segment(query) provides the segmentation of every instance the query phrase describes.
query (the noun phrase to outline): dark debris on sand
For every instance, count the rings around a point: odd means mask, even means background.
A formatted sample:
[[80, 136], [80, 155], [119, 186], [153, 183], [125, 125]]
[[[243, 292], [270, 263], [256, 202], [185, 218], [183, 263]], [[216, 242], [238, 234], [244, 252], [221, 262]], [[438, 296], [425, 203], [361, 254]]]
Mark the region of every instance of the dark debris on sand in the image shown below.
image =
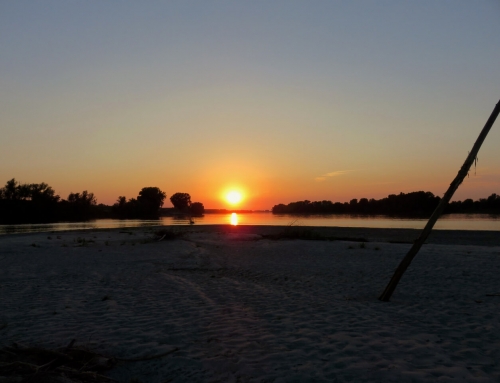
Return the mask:
[[74, 347], [74, 339], [68, 346], [62, 349], [52, 350], [36, 347], [23, 346], [16, 344], [0, 349], [0, 382], [12, 383], [16, 382], [59, 383], [92, 383], [117, 382], [103, 374], [114, 367], [118, 362], [133, 362], [160, 358], [176, 351], [176, 349], [160, 354], [141, 358], [126, 359], [107, 357], [82, 347]]
[[96, 353], [81, 347], [73, 347], [74, 340], [68, 346], [62, 349], [52, 350], [42, 348], [22, 346], [15, 344], [11, 346], [0, 349], [0, 381], [5, 382], [39, 382], [43, 383], [78, 382], [113, 382], [115, 381], [101, 374], [111, 368], [118, 362], [113, 358], [108, 358]]

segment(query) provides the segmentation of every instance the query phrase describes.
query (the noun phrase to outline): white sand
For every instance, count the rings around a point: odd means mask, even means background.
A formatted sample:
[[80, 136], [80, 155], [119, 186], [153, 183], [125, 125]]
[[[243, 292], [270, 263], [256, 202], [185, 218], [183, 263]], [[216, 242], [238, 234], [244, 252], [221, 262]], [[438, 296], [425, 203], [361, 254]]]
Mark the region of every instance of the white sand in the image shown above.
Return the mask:
[[[500, 382], [500, 296], [487, 296], [500, 293], [500, 247], [426, 245], [410, 267], [389, 304], [380, 302], [377, 298], [410, 245], [369, 242], [363, 250], [359, 243], [336, 241], [271, 241], [254, 234], [192, 233], [182, 240], [140, 243], [148, 235], [137, 229], [133, 234], [105, 231], [1, 236], [0, 241], [0, 347], [14, 342], [49, 347], [65, 346], [72, 339], [107, 355], [129, 358], [159, 353], [178, 347], [179, 351], [159, 359], [118, 365], [109, 375], [125, 383], [135, 376], [145, 382], [417, 382], [423, 381]], [[74, 240], [79, 237], [94, 241], [80, 248]]]

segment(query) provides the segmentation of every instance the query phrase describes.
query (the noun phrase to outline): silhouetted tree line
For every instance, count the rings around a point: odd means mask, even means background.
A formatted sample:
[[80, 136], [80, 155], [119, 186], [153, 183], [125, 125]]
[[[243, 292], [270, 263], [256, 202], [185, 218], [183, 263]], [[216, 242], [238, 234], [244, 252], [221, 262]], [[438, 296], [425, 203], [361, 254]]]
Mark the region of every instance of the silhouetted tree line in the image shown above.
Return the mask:
[[463, 201], [455, 201], [450, 203], [445, 211], [447, 213], [475, 213], [496, 214], [500, 214], [500, 196], [493, 192], [489, 197], [480, 199], [475, 201], [471, 199], [467, 199]]
[[[299, 201], [290, 203], [287, 205], [282, 204], [276, 205], [271, 209], [274, 214], [344, 214], [418, 216], [423, 216], [430, 215], [434, 210], [440, 201], [440, 197], [434, 195], [430, 192], [419, 191], [408, 193], [393, 194], [380, 200], [363, 198], [359, 200], [353, 199], [349, 202], [332, 202], [327, 200], [321, 201]], [[500, 213], [500, 197], [493, 193], [490, 197], [476, 201], [468, 200], [451, 202], [446, 208], [445, 213]]]
[[35, 184], [22, 184], [11, 178], [0, 191], [0, 223], [34, 223], [77, 220], [86, 220], [99, 215], [99, 211], [94, 194], [86, 191], [79, 193], [69, 193], [67, 200], [61, 199], [50, 186], [45, 183]]
[[[35, 223], [66, 221], [82, 221], [99, 218], [129, 218], [150, 219], [159, 218], [159, 212], [167, 195], [157, 187], [146, 187], [142, 189], [137, 197], [128, 200], [121, 195], [113, 206], [98, 204], [95, 195], [85, 190], [80, 193], [70, 193], [66, 199], [61, 199], [50, 186], [45, 183], [35, 184], [22, 184], [11, 178], [0, 191], [0, 224]], [[202, 203], [198, 202], [191, 203], [189, 193], [177, 193], [172, 196], [174, 207], [193, 216], [203, 215], [204, 207]], [[176, 205], [174, 201], [178, 202], [175, 196], [184, 195], [184, 204]]]

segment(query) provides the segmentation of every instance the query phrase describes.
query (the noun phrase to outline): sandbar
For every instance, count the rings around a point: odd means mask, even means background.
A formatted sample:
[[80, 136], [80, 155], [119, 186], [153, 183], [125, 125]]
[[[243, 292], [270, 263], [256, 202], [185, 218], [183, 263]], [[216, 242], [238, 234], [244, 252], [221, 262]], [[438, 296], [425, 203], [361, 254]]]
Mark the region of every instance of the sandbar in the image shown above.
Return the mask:
[[16, 343], [52, 348], [64, 346], [73, 339], [79, 344], [109, 356], [132, 358], [179, 350], [162, 358], [118, 365], [107, 374], [124, 383], [135, 377], [143, 382], [426, 382], [434, 381], [500, 382], [500, 234], [492, 232], [450, 232], [433, 234], [407, 271], [389, 303], [377, 299], [418, 232], [392, 229], [315, 228], [326, 240], [307, 240], [279, 237], [284, 228], [261, 227], [197, 226], [176, 228], [184, 233], [179, 239], [158, 242], [153, 236], [154, 228], [72, 231], [68, 232], [0, 235], [0, 347]]

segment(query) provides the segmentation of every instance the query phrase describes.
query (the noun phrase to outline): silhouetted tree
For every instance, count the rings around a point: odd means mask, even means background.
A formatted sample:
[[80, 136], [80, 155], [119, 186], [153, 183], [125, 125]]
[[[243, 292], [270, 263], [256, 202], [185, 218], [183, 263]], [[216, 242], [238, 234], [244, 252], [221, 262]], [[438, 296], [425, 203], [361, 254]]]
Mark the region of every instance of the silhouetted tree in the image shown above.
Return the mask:
[[159, 210], [163, 205], [164, 201], [167, 195], [157, 187], [144, 187], [139, 193], [137, 200], [139, 204], [141, 212], [146, 216], [158, 216]]
[[81, 193], [70, 193], [68, 197], [67, 201], [76, 205], [87, 206], [89, 206], [96, 205], [97, 201], [93, 193], [89, 193], [86, 189]]
[[64, 210], [65, 210], [63, 214], [66, 215], [67, 219], [74, 220], [87, 220], [91, 218], [93, 211], [93, 207], [97, 205], [97, 201], [93, 193], [90, 193], [86, 190], [81, 193], [69, 193], [67, 201], [63, 202]]
[[205, 210], [204, 205], [200, 202], [193, 202], [192, 204], [191, 202], [190, 211], [192, 216], [201, 216], [203, 215]]
[[39, 184], [31, 184], [27, 185], [28, 187], [27, 193], [29, 199], [36, 203], [49, 203], [58, 202], [60, 198], [55, 192], [49, 185], [45, 183]]
[[125, 196], [119, 196], [116, 203], [113, 205], [112, 210], [113, 215], [119, 218], [158, 218], [159, 214], [159, 210], [163, 205], [166, 195], [166, 194], [157, 187], [144, 187], [139, 193], [137, 199], [132, 198], [127, 201]]
[[119, 218], [126, 218], [128, 215], [128, 211], [127, 201], [125, 196], [119, 196], [117, 199], [116, 203], [112, 206], [112, 213]]
[[20, 199], [20, 191], [21, 187], [19, 183], [14, 179], [16, 178], [12, 178], [12, 179], [6, 182], [6, 184], [2, 190], [2, 196], [4, 199], [15, 200]]
[[176, 193], [170, 197], [170, 200], [174, 207], [180, 211], [185, 212], [186, 212], [187, 208], [190, 207], [191, 203], [191, 198], [189, 194], [187, 193]]
[[25, 186], [21, 191], [21, 195], [27, 195], [26, 199], [31, 202], [31, 214], [33, 218], [32, 221], [42, 222], [43, 221], [54, 221], [58, 219], [58, 203], [60, 198], [48, 184], [44, 183], [35, 184], [23, 185]]
[[138, 202], [136, 198], [130, 198], [127, 203], [126, 206], [126, 217], [129, 218], [139, 218], [141, 215], [140, 207]]

